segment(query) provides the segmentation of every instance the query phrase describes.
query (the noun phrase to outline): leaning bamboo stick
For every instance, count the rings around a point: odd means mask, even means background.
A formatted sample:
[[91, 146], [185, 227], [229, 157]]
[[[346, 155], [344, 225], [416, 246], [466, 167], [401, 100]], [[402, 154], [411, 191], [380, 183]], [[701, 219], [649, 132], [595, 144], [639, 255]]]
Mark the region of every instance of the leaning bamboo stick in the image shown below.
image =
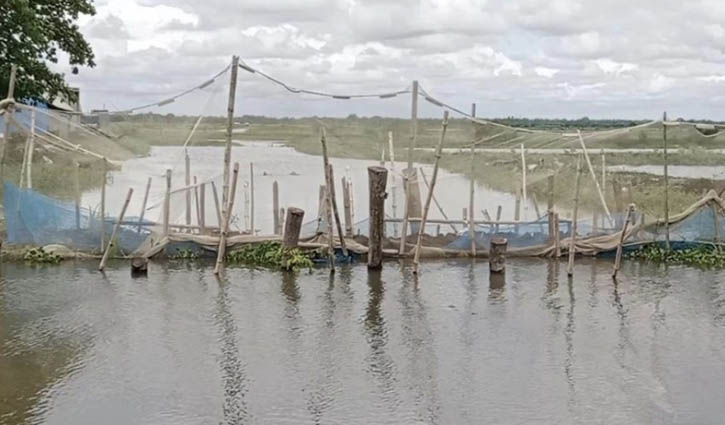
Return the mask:
[[[326, 140], [326, 132], [324, 127], [321, 127], [321, 138], [324, 172], [327, 189], [328, 205], [334, 215], [335, 223], [340, 240], [341, 248], [344, 256], [347, 258], [348, 254], [344, 237], [343, 229], [338, 210], [335, 194], [335, 187], [333, 173], [333, 169], [329, 161]], [[330, 231], [330, 236], [332, 236], [334, 232]], [[330, 229], [333, 223], [329, 223]]]
[[224, 260], [226, 252], [226, 245], [229, 227], [230, 219], [234, 203], [239, 170], [239, 164], [235, 162], [232, 174], [231, 190], [230, 191], [227, 205], [224, 211], [223, 224], [221, 228], [218, 250], [214, 274], [218, 275], [224, 266]]
[[627, 211], [627, 215], [625, 220], [621, 231], [616, 253], [615, 260], [612, 273], [612, 277], [616, 278], [618, 272], [621, 266], [621, 261], [623, 248], [624, 238], [625, 240], [627, 230], [635, 208], [634, 204], [630, 204]]
[[[438, 201], [434, 194], [433, 196], [433, 201], [439, 211], [445, 220], [449, 220], [449, 218]], [[429, 190], [430, 186], [427, 177], [422, 166], [419, 169], [425, 185]], [[457, 223], [460, 221], [451, 220], [450, 226], [454, 233], [458, 232], [457, 228], [451, 223]], [[415, 218], [414, 218], [410, 218], [406, 221], [411, 222], [415, 222], [420, 220]]]
[[574, 205], [570, 238], [570, 241], [568, 257], [568, 267], [567, 272], [569, 276], [573, 275], [574, 257], [575, 259], [576, 247], [577, 219], [580, 190], [581, 177], [582, 173], [582, 155], [580, 155], [577, 162], [577, 174], [575, 186], [575, 190]]
[[104, 270], [106, 263], [110, 254], [111, 248], [117, 235], [124, 217], [126, 210], [128, 206], [133, 193], [133, 188], [129, 188], [127, 195], [120, 214], [117, 220], [113, 230], [112, 234], [104, 251], [101, 261], [99, 265], [99, 270], [102, 271]]
[[142, 227], [149, 195], [152, 179], [150, 176], [147, 180], [147, 184], [145, 189], [144, 196], [139, 216], [138, 231], [139, 232], [140, 232]]
[[444, 113], [441, 136], [438, 143], [435, 154], [435, 159], [433, 172], [423, 212], [423, 215], [419, 229], [415, 250], [414, 261], [414, 267], [413, 272], [417, 275], [419, 262], [422, 240], [429, 211], [437, 178], [443, 143], [445, 138], [448, 122], [449, 113], [446, 109]]
[[592, 178], [594, 182], [601, 202], [610, 224], [612, 223], [612, 218], [603, 193], [596, 175], [592, 165], [588, 154], [587, 149], [582, 136], [580, 130], [577, 130], [577, 134], [582, 148], [582, 152], [585, 158], [589, 170]]
[[217, 221], [218, 226], [221, 228], [222, 221], [221, 210], [219, 201], [218, 192], [215, 184], [212, 180], [211, 185], [213, 194], [215, 210], [216, 211]]

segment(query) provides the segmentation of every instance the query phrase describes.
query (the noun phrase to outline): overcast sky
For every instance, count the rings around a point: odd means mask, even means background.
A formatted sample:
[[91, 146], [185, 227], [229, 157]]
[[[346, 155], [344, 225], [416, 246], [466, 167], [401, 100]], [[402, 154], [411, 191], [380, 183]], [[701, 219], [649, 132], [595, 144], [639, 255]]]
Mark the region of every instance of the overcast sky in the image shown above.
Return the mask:
[[[83, 108], [121, 109], [156, 100], [205, 81], [229, 63], [232, 54], [238, 54], [246, 62], [297, 87], [344, 93], [375, 92], [407, 88], [414, 78], [430, 93], [467, 110], [476, 101], [480, 116], [658, 118], [665, 109], [672, 116], [725, 120], [725, 1], [721, 0], [395, 0], [96, 0], [97, 16], [81, 19], [82, 30], [94, 48], [98, 66], [71, 76], [62, 66], [72, 84], [81, 87]], [[241, 71], [237, 105], [239, 113], [285, 116], [357, 114], [407, 116], [410, 98], [385, 101], [316, 100], [287, 94], [257, 76]], [[207, 93], [197, 93], [192, 99], [158, 110], [197, 114], [207, 100]], [[222, 86], [205, 111], [222, 114], [226, 104]], [[438, 116], [441, 111], [424, 107], [423, 114]]]

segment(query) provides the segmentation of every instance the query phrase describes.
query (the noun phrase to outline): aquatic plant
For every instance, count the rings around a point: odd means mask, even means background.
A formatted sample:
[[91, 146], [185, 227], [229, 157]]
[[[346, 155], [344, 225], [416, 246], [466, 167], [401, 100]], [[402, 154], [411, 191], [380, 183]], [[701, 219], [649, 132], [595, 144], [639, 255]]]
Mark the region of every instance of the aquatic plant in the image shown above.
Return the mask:
[[57, 264], [61, 262], [62, 258], [60, 255], [50, 252], [45, 251], [41, 246], [36, 248], [32, 248], [26, 251], [23, 257], [25, 261], [36, 264]]
[[714, 267], [721, 268], [725, 267], [725, 251], [713, 246], [704, 245], [680, 250], [668, 250], [664, 247], [659, 245], [649, 245], [641, 248], [628, 254], [629, 258], [641, 259], [647, 261], [669, 264], [683, 264], [700, 266], [705, 267]]
[[170, 257], [173, 259], [188, 260], [193, 260], [198, 258], [198, 254], [195, 252], [191, 250], [187, 249], [182, 249], [175, 252], [177, 253]]
[[258, 244], [246, 245], [239, 249], [234, 250], [226, 254], [226, 261], [231, 264], [241, 264], [271, 267], [277, 267], [290, 270], [297, 270], [305, 268], [311, 269], [314, 264], [310, 256], [298, 248], [290, 249], [283, 248], [281, 244], [277, 242], [263, 242]]

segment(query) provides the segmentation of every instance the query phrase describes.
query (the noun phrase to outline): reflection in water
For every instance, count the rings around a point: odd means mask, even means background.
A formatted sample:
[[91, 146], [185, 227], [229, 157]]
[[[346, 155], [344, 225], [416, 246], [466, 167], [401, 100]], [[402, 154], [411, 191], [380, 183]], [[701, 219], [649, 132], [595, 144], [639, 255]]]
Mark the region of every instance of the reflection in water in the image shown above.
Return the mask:
[[223, 408], [223, 420], [229, 424], [242, 424], [248, 421], [248, 412], [245, 398], [247, 391], [246, 367], [240, 358], [239, 349], [237, 343], [237, 327], [230, 309], [228, 293], [230, 282], [225, 278], [219, 280], [217, 302], [216, 320], [221, 332], [220, 338], [221, 346], [221, 364], [224, 395]]
[[364, 322], [366, 334], [366, 339], [370, 349], [367, 359], [368, 364], [367, 372], [372, 375], [376, 382], [380, 392], [380, 396], [386, 403], [388, 409], [393, 411], [400, 401], [395, 389], [396, 371], [394, 361], [386, 351], [388, 336], [385, 320], [381, 311], [381, 306], [384, 296], [385, 284], [381, 277], [381, 270], [369, 270], [367, 274], [368, 300]]
[[569, 308], [566, 316], [567, 318], [566, 326], [564, 332], [566, 351], [566, 357], [564, 365], [564, 371], [569, 390], [569, 408], [572, 413], [576, 405], [576, 397], [575, 380], [573, 375], [574, 361], [575, 357], [573, 340], [575, 332], [575, 319], [574, 315], [575, 307], [575, 301], [572, 276], [568, 276], [567, 283], [569, 298]]
[[495, 303], [505, 301], [505, 295], [506, 273], [502, 272], [503, 273], [489, 273], [489, 293], [488, 297], [490, 301]]
[[440, 399], [438, 393], [438, 382], [437, 359], [434, 347], [434, 336], [427, 317], [427, 309], [421, 297], [417, 274], [409, 273], [406, 269], [401, 267], [403, 275], [403, 283], [400, 287], [398, 297], [401, 313], [402, 342], [407, 349], [406, 357], [408, 362], [405, 370], [406, 380], [410, 385], [414, 401], [416, 418], [419, 422], [436, 424], [440, 422]]

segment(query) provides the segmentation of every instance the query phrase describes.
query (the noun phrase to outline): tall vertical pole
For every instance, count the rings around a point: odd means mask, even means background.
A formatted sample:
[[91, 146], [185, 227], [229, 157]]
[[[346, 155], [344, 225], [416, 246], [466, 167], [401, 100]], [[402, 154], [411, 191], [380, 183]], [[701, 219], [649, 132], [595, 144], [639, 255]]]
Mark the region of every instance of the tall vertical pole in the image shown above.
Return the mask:
[[104, 157], [103, 164], [102, 182], [101, 189], [101, 193], [100, 216], [100, 231], [101, 249], [103, 249], [105, 245], [105, 214], [106, 194], [107, 172], [107, 163]]
[[169, 233], [170, 207], [171, 187], [171, 178], [172, 176], [171, 169], [166, 169], [166, 188], [164, 200], [164, 205], [163, 228], [163, 235], [168, 237]]
[[413, 266], [413, 273], [418, 274], [418, 269], [422, 240], [430, 207], [437, 178], [440, 158], [448, 124], [449, 113], [446, 109], [444, 112], [441, 136], [435, 151], [435, 158], [434, 167], [428, 192], [426, 199], [418, 232], [415, 250]]
[[80, 204], [81, 200], [80, 179], [80, 163], [76, 162], [75, 164], [74, 181], [74, 185], [75, 219], [76, 229], [81, 229], [80, 216]]
[[[471, 254], [474, 258], [477, 254], [476, 239], [474, 219], [475, 205], [474, 206], [475, 196], [475, 179], [474, 175], [475, 163], [475, 143], [471, 144], [470, 158], [469, 193], [468, 222], [469, 232], [471, 239]], [[476, 112], [476, 104], [472, 102], [471, 109], [471, 116], [475, 118]]]
[[187, 150], [185, 150], [185, 185], [187, 188], [185, 192], [185, 200], [186, 204], [185, 217], [185, 224], [190, 227], [191, 224], [191, 190], [189, 187], [191, 184], [190, 159], [189, 155]]
[[387, 170], [382, 167], [374, 167], [368, 167], [369, 197], [369, 236], [368, 269], [379, 269], [382, 265], [383, 252], [382, 249], [382, 241], [384, 230], [384, 212], [385, 192], [387, 177]]
[[36, 115], [36, 111], [32, 109], [31, 116], [31, 134], [30, 141], [28, 149], [27, 170], [26, 177], [27, 188], [32, 189], [33, 186], [32, 181], [32, 168], [33, 164], [34, 144], [36, 132], [35, 125]]
[[604, 149], [602, 149], [601, 154], [601, 162], [602, 166], [601, 175], [601, 188], [606, 191], [606, 159], [604, 151]]
[[225, 212], [222, 225], [220, 227], [220, 235], [217, 255], [216, 264], [213, 272], [216, 276], [220, 273], [224, 266], [224, 261], [226, 253], [226, 246], [231, 213], [233, 208], [237, 184], [239, 168], [239, 164], [235, 162], [233, 170], [233, 174], [229, 196], [228, 205], [224, 208]]
[[580, 191], [580, 185], [583, 168], [582, 165], [582, 156], [580, 153], [577, 163], [577, 173], [575, 187], [574, 207], [573, 211], [568, 258], [568, 267], [567, 271], [569, 276], [573, 275], [573, 269], [576, 250], [576, 242], [578, 210]]
[[275, 180], [273, 183], [273, 234], [281, 234], [280, 220], [279, 211], [279, 201], [278, 182]]
[[222, 201], [221, 205], [222, 211], [222, 216], [224, 216], [226, 206], [229, 194], [229, 186], [231, 157], [233, 125], [235, 102], [235, 97], [237, 81], [238, 63], [239, 59], [236, 55], [232, 57], [230, 82], [227, 115], [226, 142], [224, 156], [223, 184], [222, 193]]
[[405, 195], [404, 212], [399, 251], [399, 255], [403, 255], [405, 252], [406, 237], [408, 232], [408, 219], [410, 204], [410, 196], [411, 188], [410, 181], [413, 171], [413, 151], [415, 147], [417, 134], [417, 120], [418, 98], [419, 85], [417, 80], [414, 80], [412, 86], [411, 121], [411, 133], [409, 141], [407, 157], [407, 168], [403, 174], [404, 181]]
[[[392, 207], [392, 215], [395, 219], [397, 216], [397, 202], [396, 185], [395, 164], [394, 147], [393, 132], [389, 130], [388, 135], [389, 152], [390, 168], [391, 192], [392, 199], [391, 201]], [[393, 223], [393, 237], [397, 237], [397, 226]]]
[[665, 188], [664, 199], [664, 215], [666, 239], [666, 249], [670, 251], [670, 234], [669, 211], [669, 195], [668, 172], [668, 154], [667, 131], [667, 113], [664, 111], [663, 118], [663, 142], [664, 164], [664, 184]]
[[255, 233], [255, 197], [254, 176], [254, 167], [252, 162], [250, 162], [250, 230], [252, 235], [256, 234]]
[[522, 170], [522, 190], [524, 209], [524, 220], [528, 219], [527, 218], [528, 205], [527, 198], [527, 186], [526, 177], [527, 169], [525, 157], [525, 151], [524, 144], [521, 144], [520, 147], [521, 158]]

